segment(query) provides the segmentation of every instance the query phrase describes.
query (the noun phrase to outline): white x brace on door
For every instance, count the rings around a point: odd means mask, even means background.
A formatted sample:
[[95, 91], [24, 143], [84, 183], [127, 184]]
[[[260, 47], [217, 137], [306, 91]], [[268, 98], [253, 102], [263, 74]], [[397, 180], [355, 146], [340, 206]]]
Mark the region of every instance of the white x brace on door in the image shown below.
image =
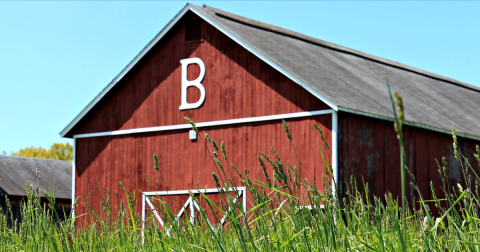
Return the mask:
[[[164, 227], [168, 236], [170, 235], [168, 227], [165, 227], [165, 223], [159, 214], [149, 197], [158, 196], [188, 195], [189, 195], [189, 190], [178, 190], [174, 191], [159, 191], [143, 192], [142, 199], [142, 238], [144, 234], [145, 223], [146, 217], [146, 204], [150, 208], [161, 226]], [[190, 190], [194, 196], [202, 194], [211, 194], [220, 193], [220, 189], [221, 190], [228, 192], [238, 191], [238, 195], [236, 195], [233, 201], [234, 204], [237, 203], [240, 197], [242, 198], [242, 205], [245, 212], [247, 206], [246, 187], [237, 187], [235, 188], [229, 188], [225, 189], [223, 188], [217, 189], [219, 188], [203, 189], [199, 190], [195, 189]], [[175, 221], [177, 221], [185, 212], [188, 207], [190, 211], [190, 215], [189, 219], [191, 223], [195, 223], [195, 209], [200, 212], [200, 206], [192, 198], [190, 195], [176, 216]], [[227, 215], [224, 215], [220, 220], [220, 226], [224, 224], [227, 218]], [[207, 221], [211, 228], [213, 228], [213, 226], [207, 218]], [[227, 211], [228, 214], [231, 210], [230, 208]]]

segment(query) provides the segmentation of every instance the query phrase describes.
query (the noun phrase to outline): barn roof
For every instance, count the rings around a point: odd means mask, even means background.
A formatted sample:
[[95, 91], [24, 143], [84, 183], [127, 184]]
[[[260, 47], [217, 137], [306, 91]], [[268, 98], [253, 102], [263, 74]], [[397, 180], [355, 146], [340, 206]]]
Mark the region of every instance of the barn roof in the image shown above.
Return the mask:
[[61, 136], [70, 136], [73, 127], [163, 36], [187, 11], [192, 11], [261, 59], [288, 77], [334, 109], [389, 120], [393, 115], [385, 80], [387, 77], [393, 91], [397, 91], [404, 97], [406, 124], [448, 133], [454, 124], [459, 135], [480, 140], [480, 88], [471, 85], [396, 62], [367, 54], [265, 23], [246, 18], [205, 5], [201, 7], [192, 4], [188, 4], [100, 94], [61, 132]]
[[0, 155], [0, 191], [8, 195], [21, 196], [26, 196], [26, 189], [25, 184], [37, 186], [36, 170], [38, 167], [40, 178], [41, 176], [39, 187], [40, 195], [43, 196], [43, 191], [50, 192], [50, 185], [55, 185], [56, 198], [71, 198], [72, 168], [72, 163], [67, 161], [62, 161], [47, 159], [39, 159], [31, 158], [15, 157]]

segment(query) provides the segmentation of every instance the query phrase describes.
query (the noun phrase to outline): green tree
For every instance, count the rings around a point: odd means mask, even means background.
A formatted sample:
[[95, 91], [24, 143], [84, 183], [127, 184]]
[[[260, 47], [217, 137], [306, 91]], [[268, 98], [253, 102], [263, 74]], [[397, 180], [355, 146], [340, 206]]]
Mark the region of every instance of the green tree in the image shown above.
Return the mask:
[[32, 146], [21, 149], [17, 152], [12, 153], [12, 156], [22, 157], [39, 158], [51, 159], [69, 161], [73, 161], [73, 147], [70, 143], [66, 142], [67, 143], [55, 143], [51, 146], [49, 150], [47, 150], [41, 147], [36, 148]]

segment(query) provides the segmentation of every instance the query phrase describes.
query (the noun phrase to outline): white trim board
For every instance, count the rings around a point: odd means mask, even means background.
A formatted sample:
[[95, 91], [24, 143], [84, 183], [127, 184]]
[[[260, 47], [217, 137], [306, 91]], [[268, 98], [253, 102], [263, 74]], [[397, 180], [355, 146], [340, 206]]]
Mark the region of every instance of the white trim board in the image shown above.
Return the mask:
[[162, 30], [157, 34], [133, 60], [112, 80], [88, 105], [59, 133], [63, 137], [86, 115], [106, 94], [127, 74], [160, 40], [191, 8], [190, 4], [187, 4]]
[[338, 178], [338, 113], [339, 112], [335, 111], [332, 114], [332, 143], [332, 161], [331, 159], [332, 165], [333, 174], [332, 183], [332, 192], [335, 197], [336, 195], [336, 186], [335, 181], [337, 184], [339, 183]]
[[315, 90], [297, 77], [292, 73], [288, 71], [277, 63], [259, 51], [227, 29], [207, 16], [201, 12], [196, 10], [195, 6], [190, 10], [202, 18], [211, 25], [219, 30], [231, 39], [259, 58], [279, 72], [283, 74], [288, 78], [302, 87], [323, 102], [336, 111], [338, 111], [338, 105], [328, 98]]
[[[153, 196], [160, 196], [183, 195], [189, 195], [191, 191], [193, 195], [220, 193], [223, 191], [227, 193], [230, 192], [238, 192], [238, 196], [237, 194], [232, 203], [236, 204], [241, 196], [243, 210], [246, 211], [247, 209], [247, 192], [246, 187], [231, 187], [227, 188], [220, 188], [198, 189], [187, 190], [165, 191], [159, 191], [143, 192], [142, 195], [142, 241], [143, 243], [146, 217], [146, 206], [148, 205], [152, 212], [154, 217], [156, 218], [160, 225], [166, 229], [167, 236], [170, 236], [169, 228], [165, 227], [165, 223], [152, 203], [149, 198]], [[178, 221], [179, 218], [184, 215], [188, 206], [190, 210], [189, 220], [193, 224], [195, 221], [195, 217], [194, 210], [200, 211], [200, 207], [190, 196], [184, 204], [176, 216], [174, 221]], [[225, 222], [228, 216], [224, 214], [217, 226], [222, 226]], [[207, 219], [208, 224], [212, 230], [215, 229], [214, 225]], [[244, 225], [246, 221], [246, 215], [243, 218]], [[231, 211], [231, 207], [227, 211], [227, 213]]]
[[338, 108], [338, 105], [312, 88], [294, 75], [260, 52], [219, 24], [211, 19], [202, 12], [197, 10], [195, 5], [188, 3], [147, 45], [102, 91], [59, 133], [64, 138], [68, 132], [98, 103], [127, 73], [157, 44], [163, 37], [189, 10], [196, 14], [223, 33], [228, 37], [236, 42], [275, 69], [280, 72], [326, 104], [337, 112]]
[[74, 137], [73, 142], [73, 151], [72, 170], [72, 178], [71, 203], [72, 201], [71, 206], [72, 207], [71, 214], [71, 218], [74, 219], [75, 215], [75, 205], [76, 187], [76, 140]]
[[[189, 194], [189, 191], [191, 191], [193, 195], [206, 194], [218, 193], [220, 192], [218, 188], [209, 188], [207, 189], [201, 189], [181, 190], [161, 191], [156, 191], [144, 192], [142, 193], [146, 196], [167, 196], [180, 195], [184, 195]], [[231, 187], [226, 189], [224, 188], [219, 188], [222, 190], [229, 191], [239, 190], [244, 190], [247, 188], [245, 187], [239, 187], [231, 188]]]
[[[228, 125], [244, 123], [257, 122], [276, 120], [282, 119], [297, 118], [314, 116], [319, 115], [331, 114], [335, 112], [333, 109], [329, 109], [325, 110], [320, 110], [314, 111], [283, 114], [264, 116], [233, 119], [204, 122], [195, 123], [196, 127], [198, 128], [216, 126]], [[173, 130], [186, 129], [190, 129], [193, 127], [189, 124], [177, 124], [179, 125], [174, 125], [151, 127], [112, 131], [91, 133], [80, 134], [74, 135], [74, 139], [79, 138], [86, 138], [107, 136], [122, 135], [139, 133], [156, 132]]]
[[[337, 142], [338, 138], [337, 132], [338, 122], [337, 112], [332, 109], [325, 110], [322, 110], [303, 112], [275, 115], [255, 117], [235, 119], [216, 121], [196, 123], [196, 128], [214, 126], [235, 124], [253, 122], [258, 122], [283, 119], [307, 117], [312, 116], [332, 114], [332, 168], [334, 173], [334, 177], [338, 184], [338, 146]], [[163, 131], [181, 129], [191, 129], [191, 124], [183, 124], [181, 125], [161, 126], [157, 127], [141, 128], [127, 130], [123, 130], [75, 135], [73, 141], [74, 147], [72, 169], [72, 208], [76, 192], [75, 190], [76, 184], [76, 169], [75, 165], [76, 159], [76, 138], [83, 138], [107, 136], [139, 133]], [[153, 192], [144, 192], [148, 195], [172, 195], [185, 194], [189, 190], [181, 190], [179, 191]], [[332, 188], [335, 194], [336, 189], [332, 178]], [[207, 189], [204, 193], [209, 193], [217, 189]], [[75, 217], [75, 213], [73, 208], [72, 213], [72, 217]]]

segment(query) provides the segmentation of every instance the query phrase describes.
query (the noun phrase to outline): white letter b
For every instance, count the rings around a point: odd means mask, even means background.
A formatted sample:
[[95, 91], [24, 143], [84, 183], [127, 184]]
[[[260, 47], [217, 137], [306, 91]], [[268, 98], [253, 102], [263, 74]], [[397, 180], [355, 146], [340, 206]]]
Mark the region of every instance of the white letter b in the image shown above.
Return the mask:
[[[205, 99], [205, 91], [204, 87], [201, 83], [205, 75], [205, 66], [203, 62], [200, 58], [188, 58], [190, 59], [185, 59], [179, 60], [182, 66], [181, 83], [181, 104], [179, 107], [180, 110], [184, 110], [197, 108], [201, 106]], [[200, 98], [197, 102], [193, 103], [187, 103], [187, 89], [192, 86], [199, 89], [200, 93]], [[194, 80], [190, 81], [187, 78], [187, 70], [189, 64], [197, 64], [200, 68], [200, 73], [198, 77]]]

